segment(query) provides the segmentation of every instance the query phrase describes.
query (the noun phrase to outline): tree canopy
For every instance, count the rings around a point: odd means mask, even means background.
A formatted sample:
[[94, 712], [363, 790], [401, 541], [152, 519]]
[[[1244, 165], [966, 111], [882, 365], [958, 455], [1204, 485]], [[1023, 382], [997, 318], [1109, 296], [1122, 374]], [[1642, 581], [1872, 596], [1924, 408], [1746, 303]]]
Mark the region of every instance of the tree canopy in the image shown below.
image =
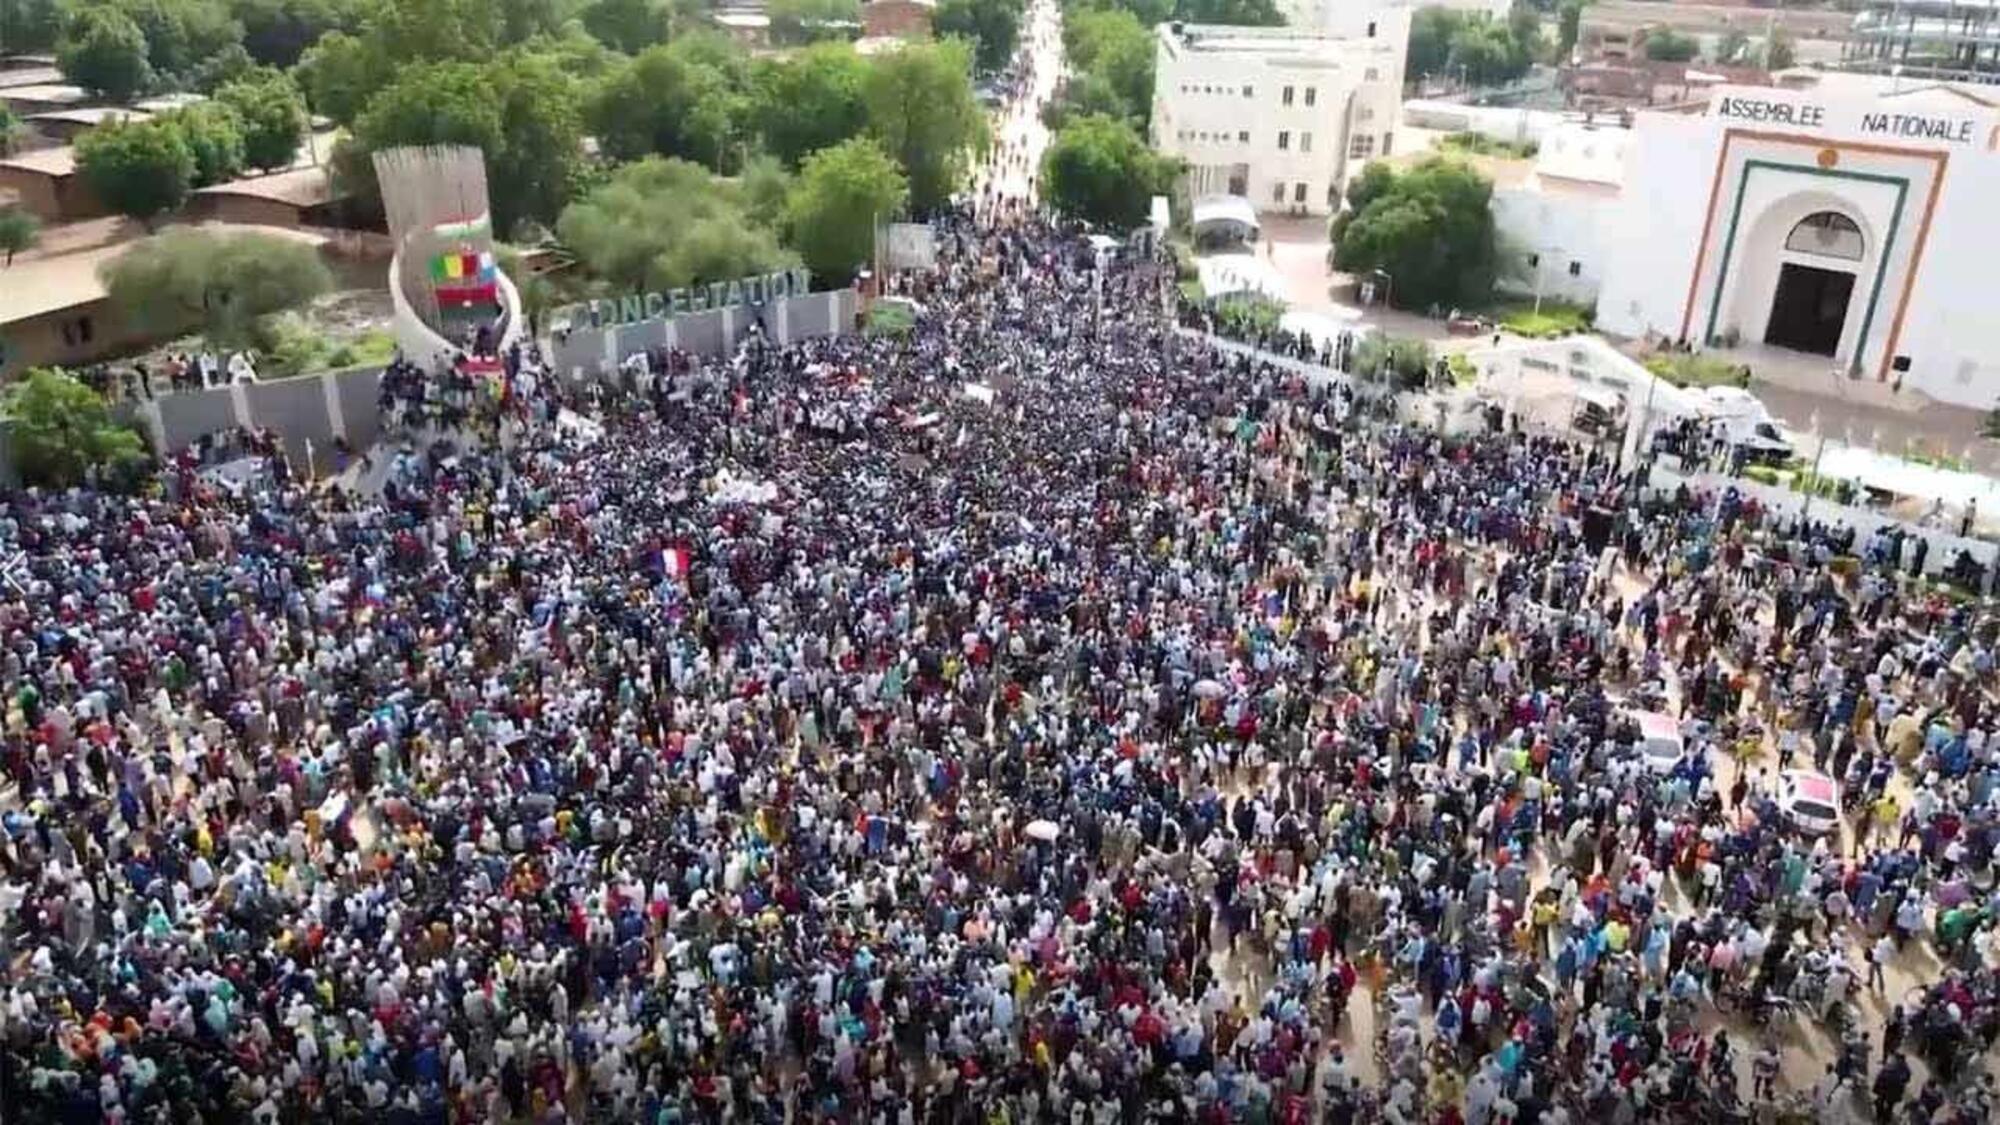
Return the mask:
[[629, 161], [653, 154], [678, 157], [721, 170], [740, 139], [739, 129], [750, 103], [749, 67], [739, 51], [718, 37], [690, 36], [645, 51], [606, 78], [592, 99], [586, 115], [604, 152], [615, 160]]
[[911, 206], [925, 212], [942, 205], [960, 188], [969, 170], [973, 150], [986, 142], [984, 114], [974, 100], [969, 83], [970, 51], [961, 41], [949, 40], [937, 43], [907, 45], [872, 61], [864, 88], [869, 134], [900, 163], [909, 182]]
[[16, 205], [0, 208], [0, 253], [4, 253], [4, 266], [11, 266], [16, 254], [34, 246], [39, 239], [40, 223], [36, 216], [22, 207]]
[[1130, 230], [1146, 221], [1152, 195], [1167, 191], [1175, 174], [1172, 162], [1152, 151], [1127, 122], [1108, 116], [1094, 115], [1073, 119], [1060, 130], [1044, 155], [1040, 172], [1049, 202], [1063, 214], [1119, 230]]
[[139, 27], [128, 15], [110, 8], [88, 7], [75, 10], [67, 21], [58, 50], [58, 65], [65, 76], [72, 82], [101, 97], [116, 102], [128, 102], [146, 90], [153, 80], [153, 70], [147, 58], [147, 43]]
[[624, 167], [565, 209], [556, 227], [560, 238], [594, 276], [625, 289], [667, 289], [794, 267], [799, 259], [781, 247], [775, 234], [745, 211], [739, 192], [697, 164], [677, 159], [650, 157]]
[[196, 165], [190, 186], [199, 188], [229, 181], [241, 173], [245, 165], [245, 142], [240, 120], [231, 106], [217, 100], [187, 106], [157, 118], [177, 128]]
[[1461, 77], [1470, 85], [1494, 85], [1513, 81], [1525, 74], [1544, 47], [1539, 30], [1539, 18], [1527, 4], [1517, 4], [1506, 21], [1497, 21], [1483, 14], [1438, 7], [1422, 7], [1413, 15], [1406, 57], [1406, 74], [1412, 79], [1449, 75]]
[[308, 122], [302, 96], [288, 77], [254, 78], [228, 85], [217, 91], [216, 100], [234, 112], [242, 130], [243, 160], [248, 166], [266, 171], [288, 168], [297, 158], [305, 138]]
[[0, 393], [0, 415], [11, 423], [10, 444], [13, 461], [25, 484], [65, 488], [83, 483], [93, 469], [119, 471], [129, 469], [146, 460], [146, 446], [136, 431], [113, 422], [101, 395], [70, 375], [53, 369], [31, 369]]
[[148, 223], [162, 213], [178, 209], [186, 199], [197, 171], [196, 159], [179, 127], [170, 120], [127, 122], [113, 120], [92, 128], [79, 137], [75, 146], [78, 169], [99, 199], [110, 209]]
[[891, 220], [900, 209], [908, 193], [907, 180], [894, 161], [869, 138], [855, 138], [817, 152], [806, 159], [789, 201], [787, 217], [794, 245], [809, 268], [826, 284], [845, 284], [870, 254], [876, 222]]
[[[1137, 123], [1146, 121], [1151, 114], [1156, 48], [1153, 36], [1135, 13], [1122, 8], [1074, 11], [1065, 20], [1063, 35], [1070, 68], [1069, 86], [1075, 88], [1088, 84], [1099, 103], [1105, 90], [1117, 97], [1121, 115]], [[1097, 112], [1104, 108], [1099, 104], [1086, 107], [1078, 103], [1068, 113]]]
[[860, 134], [867, 122], [867, 109], [863, 94], [869, 65], [848, 44], [821, 42], [785, 58], [758, 61], [752, 76], [752, 116], [764, 149], [787, 164], [796, 166], [807, 154]]
[[180, 226], [147, 238], [99, 268], [110, 297], [135, 324], [160, 337], [199, 329], [209, 341], [228, 349], [252, 344], [261, 318], [303, 304], [331, 287], [331, 278], [314, 247], [293, 239], [263, 233], [218, 233]]
[[1647, 29], [1643, 42], [1643, 48], [1647, 59], [1655, 61], [1687, 62], [1694, 59], [1699, 53], [1700, 45], [1698, 40], [1668, 27], [1660, 26]]
[[1017, 45], [1024, 6], [1021, 0], [940, 0], [933, 12], [931, 29], [938, 37], [957, 36], [973, 44], [975, 64], [981, 73], [1002, 70], [1011, 59]]
[[[406, 67], [395, 82], [374, 96], [353, 130], [356, 144], [363, 153], [402, 145], [461, 144], [479, 147], [486, 156], [490, 202], [497, 229], [506, 233], [522, 218], [552, 223], [569, 199], [581, 175], [582, 94], [578, 84], [546, 57], [509, 53], [487, 63], [439, 62]], [[348, 187], [370, 198], [377, 193], [368, 163], [352, 157], [339, 163]]]
[[1350, 209], [1334, 219], [1335, 266], [1351, 273], [1385, 272], [1390, 276], [1389, 299], [1399, 307], [1416, 309], [1483, 302], [1490, 294], [1499, 259], [1490, 205], [1491, 183], [1466, 165], [1445, 158], [1431, 158], [1400, 174], [1381, 163], [1372, 164], [1348, 186], [1347, 199]]
[[842, 35], [844, 27], [858, 24], [860, 19], [859, 0], [767, 0], [766, 12], [770, 20], [770, 34], [773, 41], [782, 44], [802, 44]]

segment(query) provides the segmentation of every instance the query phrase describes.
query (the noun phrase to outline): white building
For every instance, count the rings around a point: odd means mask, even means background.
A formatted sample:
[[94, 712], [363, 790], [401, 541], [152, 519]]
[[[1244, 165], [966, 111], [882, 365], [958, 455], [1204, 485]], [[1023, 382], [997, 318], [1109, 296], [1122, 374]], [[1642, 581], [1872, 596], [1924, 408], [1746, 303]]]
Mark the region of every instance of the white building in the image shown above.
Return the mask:
[[1530, 174], [1512, 184], [1496, 177], [1491, 207], [1504, 256], [1500, 286], [1517, 294], [1544, 296], [1586, 306], [1596, 303], [1605, 271], [1607, 235], [1619, 207], [1628, 129], [1566, 122], [1543, 131]]
[[2000, 118], [1987, 91], [1829, 73], [1802, 89], [1723, 87], [1701, 115], [1642, 112], [1636, 121], [1620, 198], [1608, 230], [1597, 323], [1607, 331], [1712, 344], [1763, 344], [1829, 357], [1829, 367], [1857, 379], [1897, 383], [1943, 401], [1984, 409], [2000, 397], [2000, 317], [1991, 312], [1992, 268], [2000, 239]]
[[1281, 0], [1279, 7], [1288, 24], [1296, 28], [1315, 30], [1346, 36], [1357, 34], [1356, 28], [1386, 8], [1439, 6], [1459, 11], [1484, 14], [1503, 21], [1509, 14], [1513, 0], [1357, 0]]
[[1409, 9], [1389, 6], [1360, 21], [1355, 36], [1289, 29], [1166, 24], [1159, 27], [1152, 130], [1156, 147], [1189, 163], [1189, 196], [1229, 194], [1247, 197], [1262, 212], [1326, 215], [1338, 207], [1350, 163], [1392, 153], [1409, 25]]

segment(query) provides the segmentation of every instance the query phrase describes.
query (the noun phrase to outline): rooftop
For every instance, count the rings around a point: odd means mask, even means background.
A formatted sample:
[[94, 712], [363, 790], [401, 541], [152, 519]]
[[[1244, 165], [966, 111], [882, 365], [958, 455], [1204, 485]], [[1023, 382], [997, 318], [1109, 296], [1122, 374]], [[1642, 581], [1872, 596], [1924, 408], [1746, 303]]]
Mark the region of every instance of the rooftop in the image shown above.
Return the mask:
[[70, 145], [18, 153], [0, 162], [0, 169], [14, 169], [58, 177], [70, 175], [76, 171], [74, 149]]
[[34, 65], [0, 70], [0, 89], [7, 89], [31, 86], [52, 85], [61, 85], [62, 76], [61, 71], [53, 66]]
[[1260, 27], [1166, 23], [1159, 26], [1158, 35], [1171, 53], [1233, 54], [1259, 56], [1273, 60], [1316, 62], [1333, 53], [1347, 53], [1358, 47], [1372, 47], [1385, 51], [1403, 49], [1387, 40], [1342, 36], [1292, 27]]
[[56, 106], [72, 106], [85, 104], [93, 100], [92, 96], [79, 86], [58, 83], [57, 82], [0, 87], [0, 101]]
[[251, 176], [199, 189], [194, 194], [198, 196], [228, 196], [261, 199], [303, 207], [308, 207], [328, 202], [334, 197], [327, 168], [308, 165], [268, 174]]
[[[100, 266], [120, 256], [144, 229], [126, 220], [112, 219], [53, 228], [45, 239], [46, 245], [17, 257], [13, 266], [4, 271], [8, 283], [0, 288], [0, 326], [97, 301], [108, 294], [97, 273]], [[295, 229], [232, 224], [200, 224], [201, 229], [230, 233], [257, 232], [294, 240], [317, 247], [328, 241], [325, 236]]]
[[99, 106], [95, 107], [73, 107], [28, 114], [23, 119], [31, 123], [48, 122], [92, 126], [111, 120], [128, 121], [145, 120], [152, 114], [144, 109], [133, 107]]

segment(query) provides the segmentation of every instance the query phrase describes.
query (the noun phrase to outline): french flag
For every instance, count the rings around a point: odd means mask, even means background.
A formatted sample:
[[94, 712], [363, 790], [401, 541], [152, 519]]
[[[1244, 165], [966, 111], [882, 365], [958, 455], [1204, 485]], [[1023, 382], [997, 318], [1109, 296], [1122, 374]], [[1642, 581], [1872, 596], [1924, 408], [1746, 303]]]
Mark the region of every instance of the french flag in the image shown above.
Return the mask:
[[664, 575], [678, 581], [685, 580], [691, 566], [691, 552], [684, 546], [677, 545], [664, 548], [659, 553], [659, 565]]

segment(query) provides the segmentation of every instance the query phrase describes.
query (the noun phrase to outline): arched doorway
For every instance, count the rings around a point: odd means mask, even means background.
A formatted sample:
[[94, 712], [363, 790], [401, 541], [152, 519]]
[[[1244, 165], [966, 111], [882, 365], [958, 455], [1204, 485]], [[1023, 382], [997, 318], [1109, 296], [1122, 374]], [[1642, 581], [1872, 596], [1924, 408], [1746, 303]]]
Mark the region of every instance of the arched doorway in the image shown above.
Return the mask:
[[1785, 259], [1780, 268], [1764, 338], [1769, 344], [1832, 357], [1838, 349], [1865, 246], [1861, 230], [1851, 218], [1837, 211], [1823, 210], [1808, 215], [1795, 224], [1784, 241]]

